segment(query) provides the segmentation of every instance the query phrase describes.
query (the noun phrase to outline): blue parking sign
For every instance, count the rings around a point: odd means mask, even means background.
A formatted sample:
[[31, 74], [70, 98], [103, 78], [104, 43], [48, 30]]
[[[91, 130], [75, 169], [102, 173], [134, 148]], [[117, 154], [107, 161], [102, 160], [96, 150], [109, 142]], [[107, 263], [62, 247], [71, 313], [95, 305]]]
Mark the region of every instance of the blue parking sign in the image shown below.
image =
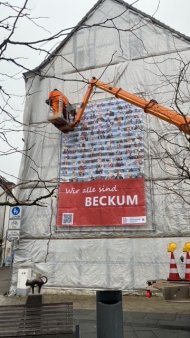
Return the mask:
[[21, 207], [17, 206], [13, 207], [11, 207], [10, 210], [10, 218], [20, 218], [21, 216]]

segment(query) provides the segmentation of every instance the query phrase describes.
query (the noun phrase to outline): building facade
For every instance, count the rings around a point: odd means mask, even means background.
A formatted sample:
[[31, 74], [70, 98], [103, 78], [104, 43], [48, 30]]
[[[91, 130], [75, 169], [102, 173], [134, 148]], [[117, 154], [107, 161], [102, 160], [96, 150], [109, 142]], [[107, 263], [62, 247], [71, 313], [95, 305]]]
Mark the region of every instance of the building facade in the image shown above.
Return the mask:
[[110, 289], [133, 290], [144, 287], [149, 278], [167, 278], [169, 266], [168, 243], [174, 240], [178, 245], [176, 259], [179, 264], [179, 270], [183, 268], [179, 260], [184, 242], [188, 242], [189, 230], [188, 192], [184, 201], [181, 197], [186, 190], [180, 166], [176, 164], [175, 158], [184, 161], [178, 147], [185, 147], [187, 140], [177, 128], [145, 113], [141, 110], [100, 90], [94, 91], [82, 120], [74, 132], [66, 134], [60, 132], [48, 121], [49, 109], [45, 102], [50, 90], [57, 88], [63, 92], [77, 108], [80, 104], [90, 79], [94, 76], [111, 85], [132, 92], [149, 100], [153, 99], [166, 106], [176, 109], [176, 103], [182, 110], [183, 114], [188, 113], [188, 89], [185, 82], [180, 79], [183, 64], [187, 64], [189, 59], [190, 38], [185, 36], [120, 0], [99, 0], [54, 52], [39, 67], [25, 74], [27, 99], [24, 114], [24, 123], [29, 126], [24, 136], [27, 155], [21, 159], [20, 179], [32, 182], [19, 191], [19, 198], [33, 197], [33, 199], [46, 194], [47, 190], [54, 192], [44, 202], [44, 206], [23, 207], [21, 225], [21, 238], [15, 253], [12, 292], [16, 290], [17, 272], [19, 268], [31, 268], [34, 274], [42, 273], [48, 276], [47, 288], [82, 289]]

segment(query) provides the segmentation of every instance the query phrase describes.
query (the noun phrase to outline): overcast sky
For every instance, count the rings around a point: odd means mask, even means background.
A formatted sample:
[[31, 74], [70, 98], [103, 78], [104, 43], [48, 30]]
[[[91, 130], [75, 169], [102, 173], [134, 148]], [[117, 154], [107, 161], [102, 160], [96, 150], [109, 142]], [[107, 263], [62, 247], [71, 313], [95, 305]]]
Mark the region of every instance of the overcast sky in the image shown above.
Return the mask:
[[[30, 0], [28, 6], [32, 11], [32, 17], [44, 17], [37, 21], [40, 25], [46, 28], [46, 30], [38, 29], [37, 37], [36, 36], [36, 27], [24, 24], [25, 23], [18, 25], [17, 34], [17, 38], [24, 40], [35, 40], [36, 38], [44, 37], [57, 32], [62, 29], [75, 26], [85, 15], [97, 1], [95, 0], [55, 0], [51, 1], [47, 0]], [[190, 12], [190, 0], [143, 0], [133, 1], [129, 0], [128, 3], [133, 5], [142, 11], [150, 15], [155, 13], [154, 17], [172, 28], [177, 30], [186, 35], [190, 36], [189, 14]], [[6, 178], [11, 180], [11, 176], [3, 175], [3, 171], [16, 176], [18, 175], [18, 170], [20, 158], [17, 156], [8, 157], [1, 157], [0, 175], [6, 176]], [[41, 55], [33, 57], [31, 55], [24, 55], [23, 51], [23, 56], [27, 57], [27, 62], [29, 66], [33, 68], [41, 62]], [[18, 90], [24, 94], [24, 80], [21, 78], [16, 85]], [[14, 0], [14, 4], [22, 4], [25, 0]], [[19, 109], [23, 110], [23, 106]], [[0, 15], [1, 18], [2, 13]]]

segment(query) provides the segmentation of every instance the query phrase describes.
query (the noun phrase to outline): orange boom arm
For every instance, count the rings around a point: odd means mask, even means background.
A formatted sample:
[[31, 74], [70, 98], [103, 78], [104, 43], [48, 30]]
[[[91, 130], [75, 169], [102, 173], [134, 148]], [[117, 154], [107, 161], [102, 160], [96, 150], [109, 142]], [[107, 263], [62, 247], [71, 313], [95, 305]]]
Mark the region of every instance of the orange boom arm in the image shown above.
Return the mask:
[[[180, 131], [184, 132], [186, 134], [190, 135], [190, 117], [188, 117], [181, 115], [175, 111], [172, 110], [159, 104], [154, 100], [149, 101], [134, 94], [128, 92], [120, 88], [112, 87], [112, 86], [101, 81], [95, 78], [92, 78], [85, 94], [82, 102], [76, 114], [75, 119], [72, 123], [67, 126], [67, 130], [71, 131], [79, 124], [81, 119], [83, 115], [94, 87], [96, 87], [113, 95], [116, 97], [128, 102], [143, 109], [145, 112], [150, 114], [165, 121], [178, 127]], [[64, 132], [64, 126], [57, 129], [59, 129]]]

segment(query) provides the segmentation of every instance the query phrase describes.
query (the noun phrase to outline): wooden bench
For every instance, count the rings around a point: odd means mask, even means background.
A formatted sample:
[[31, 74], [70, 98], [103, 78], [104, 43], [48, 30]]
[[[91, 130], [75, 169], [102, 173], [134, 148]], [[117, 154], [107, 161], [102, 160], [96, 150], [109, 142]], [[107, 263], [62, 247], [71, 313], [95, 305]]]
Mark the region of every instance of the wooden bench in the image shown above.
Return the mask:
[[77, 325], [74, 330], [73, 323], [73, 303], [71, 302], [60, 303], [42, 304], [42, 295], [30, 295], [27, 299], [26, 305], [0, 306], [0, 337], [8, 337], [12, 338], [14, 337], [19, 338], [23, 337], [34, 338], [48, 338], [52, 337], [61, 338], [79, 338], [79, 328]]

